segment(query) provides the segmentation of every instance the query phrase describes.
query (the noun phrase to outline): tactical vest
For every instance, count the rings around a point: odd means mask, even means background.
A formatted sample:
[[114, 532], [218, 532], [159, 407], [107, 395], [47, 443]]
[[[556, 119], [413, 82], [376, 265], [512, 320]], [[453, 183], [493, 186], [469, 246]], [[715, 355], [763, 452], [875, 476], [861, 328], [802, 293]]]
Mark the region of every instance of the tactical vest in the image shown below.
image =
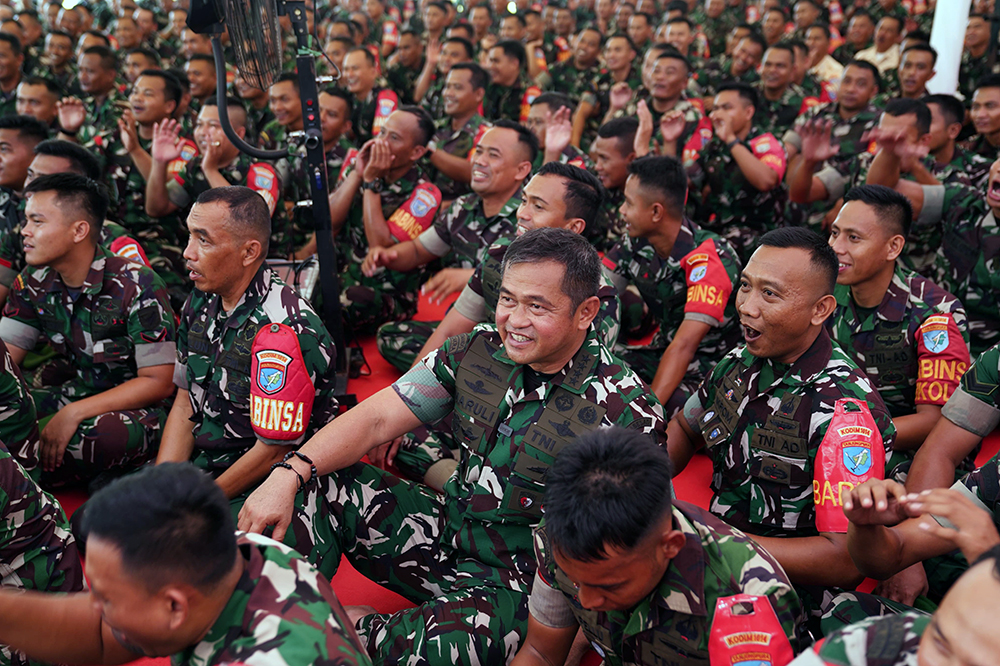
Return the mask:
[[895, 386], [901, 388], [908, 386], [910, 378], [917, 377], [917, 359], [914, 345], [908, 338], [905, 322], [892, 322], [883, 320], [875, 314], [875, 327], [872, 333], [872, 344], [863, 352], [865, 369], [875, 367], [877, 371], [876, 381], [879, 386]]
[[495, 320], [495, 313], [499, 298], [500, 287], [502, 282], [501, 271], [503, 257], [506, 252], [506, 247], [503, 247], [503, 253], [498, 257], [488, 250], [485, 256], [481, 278], [482, 290], [487, 309], [487, 316], [489, 321]]
[[[808, 422], [802, 423], [794, 417], [803, 397], [796, 395], [786, 395], [777, 410], [767, 416], [764, 424], [755, 426], [749, 445], [749, 475], [755, 478], [785, 486], [812, 486], [811, 464], [808, 445]], [[741, 375], [744, 366], [737, 364], [723, 378], [712, 403], [700, 417], [700, 428], [708, 448], [731, 440], [732, 435], [739, 436], [743, 428], [738, 427], [742, 411], [740, 406], [748, 388], [748, 382]]]
[[[608, 409], [568, 391], [565, 387], [580, 390], [591, 376], [598, 359], [582, 348], [573, 359], [571, 368], [560, 384], [553, 389], [541, 415], [519, 436], [505, 421], [511, 415], [504, 402], [517, 368], [498, 361], [492, 356], [501, 348], [488, 340], [487, 335], [475, 334], [458, 368], [456, 376], [455, 407], [452, 422], [453, 436], [461, 447], [482, 457], [485, 466], [506, 465], [506, 460], [493, 453], [499, 436], [520, 439], [514, 454], [510, 474], [496, 473], [497, 478], [509, 477], [499, 513], [512, 519], [535, 523], [541, 517], [545, 475], [560, 450], [578, 436], [599, 426]], [[467, 462], [467, 454], [462, 454], [463, 465]]]

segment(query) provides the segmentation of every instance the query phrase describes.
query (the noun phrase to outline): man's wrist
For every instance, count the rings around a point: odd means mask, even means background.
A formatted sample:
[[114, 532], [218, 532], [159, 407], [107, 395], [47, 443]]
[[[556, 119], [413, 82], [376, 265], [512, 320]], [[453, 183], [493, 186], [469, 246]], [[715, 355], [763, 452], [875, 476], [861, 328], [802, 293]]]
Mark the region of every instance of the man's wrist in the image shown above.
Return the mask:
[[737, 138], [733, 138], [732, 140], [728, 141], [725, 142], [726, 147], [731, 151], [735, 146], [740, 144], [740, 140]]
[[64, 134], [68, 136], [75, 137], [79, 132], [82, 127], [82, 125], [74, 129], [70, 130], [64, 127], [60, 127], [60, 133]]

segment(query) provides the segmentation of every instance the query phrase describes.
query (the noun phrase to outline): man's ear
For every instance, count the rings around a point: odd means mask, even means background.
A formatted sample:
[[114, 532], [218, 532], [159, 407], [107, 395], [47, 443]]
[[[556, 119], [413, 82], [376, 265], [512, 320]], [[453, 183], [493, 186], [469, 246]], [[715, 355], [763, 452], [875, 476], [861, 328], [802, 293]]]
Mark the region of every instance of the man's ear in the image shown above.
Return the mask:
[[532, 167], [533, 167], [532, 163], [528, 161], [525, 161], [518, 164], [515, 179], [516, 180], [524, 181], [531, 175]]
[[562, 227], [578, 234], [582, 235], [586, 227], [586, 221], [581, 218], [572, 218]]
[[889, 261], [895, 261], [901, 253], [905, 244], [905, 238], [900, 234], [896, 234], [890, 238], [886, 246], [887, 252], [886, 259]]
[[686, 542], [686, 537], [682, 531], [675, 529], [671, 527], [662, 533], [659, 545], [663, 557], [667, 560], [672, 560], [680, 551], [684, 546]]
[[951, 123], [946, 130], [948, 135], [951, 140], [956, 140], [961, 132], [963, 125], [960, 123]]
[[827, 294], [814, 303], [811, 320], [811, 324], [815, 326], [822, 325], [833, 312], [837, 305], [836, 298], [831, 294]]
[[176, 631], [181, 628], [188, 618], [190, 614], [190, 598], [187, 592], [178, 587], [167, 587], [160, 593], [169, 607], [167, 616], [170, 631]]
[[418, 161], [428, 150], [427, 146], [423, 145], [416, 145], [411, 151], [410, 158], [412, 162]]
[[243, 266], [250, 266], [259, 260], [262, 256], [262, 243], [256, 239], [250, 239], [245, 242], [241, 251], [240, 259]]
[[578, 330], [586, 330], [595, 319], [600, 310], [601, 302], [597, 296], [592, 296], [581, 303], [577, 310], [577, 322]]
[[74, 243], [86, 242], [90, 238], [91, 230], [91, 223], [83, 219], [72, 222], [71, 229], [72, 239]]

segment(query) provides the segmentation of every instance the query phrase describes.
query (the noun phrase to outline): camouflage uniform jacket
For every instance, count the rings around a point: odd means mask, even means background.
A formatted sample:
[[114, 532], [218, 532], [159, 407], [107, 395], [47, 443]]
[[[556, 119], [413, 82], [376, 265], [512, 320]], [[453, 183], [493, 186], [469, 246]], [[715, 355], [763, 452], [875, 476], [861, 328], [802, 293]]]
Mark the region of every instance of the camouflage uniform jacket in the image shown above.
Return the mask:
[[507, 119], [522, 123], [527, 119], [531, 103], [542, 92], [539, 88], [528, 81], [523, 72], [512, 86], [503, 86], [492, 81], [487, 87], [483, 102], [484, 116], [489, 120]]
[[138, 376], [139, 368], [173, 363], [176, 345], [175, 321], [163, 281], [149, 268], [114, 255], [99, 245], [89, 271], [80, 290], [68, 290], [57, 271], [49, 267], [28, 267], [14, 282], [0, 321], [0, 338], [9, 345], [31, 350], [42, 336], [58, 355], [71, 361], [76, 368], [77, 380], [63, 390], [66, 396], [74, 400], [91, 396], [113, 388]]
[[[433, 138], [437, 150], [442, 150], [451, 155], [470, 160], [476, 145], [489, 126], [485, 118], [476, 112], [459, 130], [452, 129], [452, 117], [444, 116], [437, 119], [436, 124], [437, 129]], [[440, 189], [443, 200], [452, 200], [471, 192], [470, 184], [458, 182], [435, 170], [433, 181]]]
[[420, 103], [431, 115], [434, 118], [440, 118], [444, 117], [443, 98], [443, 92], [446, 76], [436, 71], [432, 81]]
[[981, 155], [964, 149], [956, 144], [952, 159], [948, 164], [940, 164], [930, 155], [925, 157], [924, 164], [936, 179], [943, 183], [950, 182], [964, 183], [974, 187], [985, 187], [992, 162]]
[[[595, 107], [590, 119], [596, 123], [595, 131], [604, 115], [610, 107], [610, 92], [617, 82], [612, 71], [601, 69], [599, 73], [593, 78], [589, 89], [582, 94], [581, 100], [589, 103]], [[633, 65], [624, 80], [633, 92], [642, 86], [641, 69]]]
[[636, 287], [650, 311], [656, 314], [660, 327], [649, 346], [655, 349], [666, 349], [684, 320], [700, 321], [711, 326], [699, 345], [695, 358], [699, 369], [699, 379], [708, 376], [715, 364], [738, 340], [738, 320], [732, 295], [739, 279], [740, 263], [732, 246], [717, 235], [686, 219], [682, 223], [671, 254], [668, 258], [661, 258], [647, 240], [625, 235], [604, 257], [605, 271], [621, 294], [630, 283]]
[[470, 193], [455, 200], [447, 210], [440, 210], [433, 225], [416, 238], [422, 247], [436, 256], [445, 258], [447, 267], [464, 268], [474, 268], [484, 261], [487, 249], [501, 237], [514, 234], [517, 224], [516, 214], [521, 202], [523, 194], [520, 187], [496, 214], [487, 218], [484, 211], [482, 199], [478, 194]]
[[711, 512], [729, 524], [754, 535], [799, 537], [816, 535], [813, 487], [815, 456], [832, 419], [837, 399], [852, 398], [867, 401], [888, 453], [895, 438], [895, 428], [880, 396], [864, 373], [839, 347], [835, 346], [824, 328], [808, 350], [790, 366], [752, 356], [743, 345], [732, 350], [715, 368], [696, 394], [685, 403], [683, 415], [692, 431], [703, 435], [713, 467]]
[[[5, 344], [0, 339], [0, 356], [2, 360], [4, 373], [0, 379], [0, 443], [37, 483], [40, 476], [38, 465], [40, 438], [36, 408], [28, 387], [17, 364], [15, 364]], [[9, 488], [12, 486], [0, 486], [0, 488]]]
[[[854, 59], [859, 49], [849, 42], [845, 42], [833, 50], [832, 56], [841, 64], [846, 66], [850, 60]], [[862, 48], [867, 48], [872, 45], [869, 44]]]
[[842, 162], [868, 149], [868, 145], [862, 142], [862, 136], [878, 124], [881, 113], [874, 105], [870, 104], [850, 118], [844, 120], [839, 112], [838, 102], [829, 102], [810, 107], [796, 120], [792, 128], [786, 131], [782, 136], [783, 141], [792, 145], [800, 152], [802, 147], [799, 131], [805, 124], [814, 120], [832, 121], [831, 138], [839, 144], [841, 150], [830, 161]]
[[[616, 425], [641, 431], [662, 443], [665, 426], [662, 409], [643, 382], [604, 347], [593, 326], [572, 360], [552, 376], [543, 376], [510, 360], [494, 327], [482, 326], [470, 333], [452, 337], [393, 384], [393, 388], [419, 420], [430, 425], [453, 413], [453, 432], [461, 450], [459, 466], [444, 486], [442, 545], [459, 554], [459, 569], [527, 594], [536, 570], [531, 531], [541, 517], [545, 472], [561, 449], [580, 434], [604, 426]], [[530, 392], [526, 386], [529, 373], [539, 380]]]
[[803, 114], [818, 103], [817, 99], [806, 94], [802, 87], [794, 83], [790, 84], [784, 91], [779, 99], [775, 101], [767, 100], [762, 80], [753, 85], [758, 94], [758, 99], [761, 105], [756, 111], [754, 121], [761, 131], [769, 132], [778, 137], [782, 137], [797, 121]]
[[336, 416], [337, 404], [333, 396], [334, 376], [333, 342], [323, 323], [310, 305], [273, 273], [265, 263], [260, 268], [236, 307], [229, 313], [223, 310], [220, 296], [194, 290], [188, 299], [181, 314], [173, 382], [180, 388], [188, 391], [193, 413], [192, 421], [196, 448], [219, 456], [219, 461], [208, 461], [212, 471], [222, 471], [244, 452], [253, 446], [257, 438], [250, 421], [251, 349], [258, 330], [269, 323], [283, 323], [295, 330], [306, 368], [315, 389], [315, 400], [309, 426], [301, 439], [282, 443], [290, 445], [299, 444]]
[[916, 611], [879, 617], [871, 617], [843, 628], [828, 636], [818, 650], [810, 648], [793, 661], [789, 666], [918, 666], [917, 653], [922, 635], [931, 620], [931, 616]]
[[924, 207], [910, 234], [928, 232], [924, 224], [930, 224], [930, 231], [941, 238], [933, 266], [935, 282], [956, 296], [965, 306], [967, 317], [971, 353], [976, 356], [1000, 340], [1000, 315], [997, 296], [1000, 291], [1000, 226], [978, 190], [962, 185], [948, 185], [943, 187], [925, 189]]
[[259, 139], [262, 135], [266, 127], [276, 119], [268, 104], [258, 109], [247, 101], [244, 106], [247, 110], [247, 127], [253, 131], [253, 139]]
[[[272, 257], [287, 258], [292, 250], [303, 245], [309, 234], [302, 230], [294, 229], [288, 220], [287, 212], [281, 195], [283, 188], [282, 177], [278, 169], [270, 163], [257, 161], [248, 155], [241, 153], [234, 161], [219, 170], [223, 177], [232, 185], [244, 185], [255, 191], [265, 199], [272, 217], [272, 227], [268, 254]], [[169, 201], [184, 211], [196, 201], [201, 194], [212, 187], [202, 169], [202, 156], [195, 156], [166, 184]]]
[[972, 137], [961, 144], [963, 148], [979, 155], [985, 158], [992, 164], [1000, 155], [1000, 148], [993, 146], [984, 135], [977, 134]]
[[749, 69], [736, 79], [731, 71], [733, 63], [731, 58], [725, 55], [707, 60], [703, 68], [695, 73], [689, 84], [688, 91], [703, 97], [714, 97], [717, 89], [721, 84], [735, 79], [748, 84], [753, 84], [760, 80], [760, 74], [753, 68]]
[[616, 189], [606, 190], [601, 209], [598, 222], [595, 226], [605, 231], [604, 239], [596, 239], [591, 241], [600, 252], [606, 252], [617, 243], [625, 237], [627, 226], [619, 211], [624, 199], [624, 187]]
[[[983, 465], [965, 475], [953, 484], [952, 489], [958, 491], [980, 508], [990, 514], [999, 531], [1000, 529], [1000, 452]], [[969, 400], [982, 400], [985, 396], [989, 402], [977, 404], [979, 413], [969, 412], [968, 415], [982, 416], [989, 412], [992, 417], [1000, 413], [995, 403], [996, 376], [995, 372], [999, 355], [994, 353], [989, 367], [994, 373], [992, 387], [995, 395], [983, 396], [977, 393], [975, 398], [967, 394]], [[958, 410], [953, 410], [949, 416], [950, 421]], [[977, 431], [982, 425], [981, 421], [976, 423]], [[966, 422], [959, 423], [963, 428], [967, 427]], [[977, 364], [987, 360], [981, 357]]]
[[364, 143], [378, 135], [385, 120], [399, 105], [398, 97], [394, 91], [375, 86], [362, 101], [355, 98], [352, 116], [352, 124], [356, 145], [360, 148]]
[[545, 626], [560, 627], [579, 625], [607, 665], [676, 663], [709, 664], [708, 646], [712, 620], [718, 599], [742, 593], [767, 597], [792, 645], [797, 644], [797, 630], [802, 618], [798, 596], [777, 561], [746, 535], [729, 526], [699, 507], [675, 499], [672, 507], [673, 527], [685, 534], [686, 540], [679, 553], [671, 560], [663, 577], [652, 592], [627, 611], [598, 611], [585, 609], [577, 600], [573, 583], [554, 560], [543, 520], [535, 532], [535, 550], [539, 565], [529, 600], [529, 610], [534, 618]]
[[315, 567], [289, 547], [260, 535], [237, 532], [238, 551], [245, 564], [244, 571], [230, 599], [206, 635], [195, 645], [173, 655], [172, 665], [209, 666], [227, 664], [311, 664], [326, 666], [347, 664], [367, 666], [371, 663], [330, 583]]
[[82, 101], [87, 110], [87, 116], [84, 124], [80, 129], [77, 135], [77, 139], [80, 145], [90, 150], [101, 160], [103, 169], [108, 170], [113, 148], [113, 144], [120, 143], [119, 129], [117, 124], [124, 108], [128, 108], [129, 104], [127, 99], [117, 88], [113, 88], [99, 105], [91, 96]]
[[400, 104], [413, 104], [414, 100], [413, 96], [415, 84], [424, 66], [424, 57], [415, 68], [406, 67], [400, 63], [397, 63], [387, 69], [385, 76], [389, 88], [396, 92]]
[[[489, 247], [474, 273], [454, 304], [457, 311], [473, 322], [494, 324], [501, 280], [501, 266], [508, 247], [515, 237], [514, 232], [501, 237]], [[621, 306], [618, 290], [608, 276], [604, 275], [597, 295], [601, 302], [600, 309], [592, 325], [598, 329], [602, 342], [609, 347], [613, 347], [618, 338], [621, 319]]]
[[536, 79], [537, 85], [544, 91], [551, 91], [564, 93], [571, 97], [574, 101], [579, 102], [584, 94], [590, 89], [593, 82], [600, 72], [600, 68], [597, 62], [582, 70], [577, 67], [572, 58], [565, 61], [552, 65], [547, 72], [540, 73]]
[[837, 285], [835, 290], [838, 306], [835, 312], [827, 321], [833, 339], [864, 371], [878, 390], [892, 417], [913, 414], [919, 404], [944, 405], [958, 386], [960, 379], [970, 364], [967, 340], [965, 311], [958, 299], [929, 280], [898, 266], [882, 301], [875, 311], [861, 320], [849, 286]]
[[988, 64], [988, 52], [981, 57], [973, 58], [968, 50], [963, 50], [960, 63], [959, 74], [959, 88], [965, 98], [967, 106], [971, 106], [973, 96], [981, 80], [995, 72]]

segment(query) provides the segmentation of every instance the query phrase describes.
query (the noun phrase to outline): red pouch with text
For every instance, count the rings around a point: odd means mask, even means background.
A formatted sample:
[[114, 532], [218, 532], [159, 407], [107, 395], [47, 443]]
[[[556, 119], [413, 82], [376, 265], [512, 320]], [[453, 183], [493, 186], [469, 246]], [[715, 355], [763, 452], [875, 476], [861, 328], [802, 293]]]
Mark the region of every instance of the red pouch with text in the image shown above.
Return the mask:
[[258, 331], [252, 346], [250, 413], [253, 430], [262, 441], [283, 442], [295, 440], [304, 434], [309, 423], [315, 395], [314, 386], [306, 367], [296, 334], [288, 325], [273, 323], [264, 326]]
[[793, 660], [794, 655], [790, 642], [767, 597], [744, 594], [718, 598], [708, 644], [710, 666], [736, 666], [740, 664], [768, 664], [772, 666], [784, 666]]
[[836, 401], [834, 414], [815, 458], [813, 487], [816, 512], [815, 524], [818, 532], [837, 533], [847, 533], [848, 521], [842, 510], [842, 495], [869, 479], [884, 478], [885, 452], [882, 437], [866, 402], [848, 397]]

